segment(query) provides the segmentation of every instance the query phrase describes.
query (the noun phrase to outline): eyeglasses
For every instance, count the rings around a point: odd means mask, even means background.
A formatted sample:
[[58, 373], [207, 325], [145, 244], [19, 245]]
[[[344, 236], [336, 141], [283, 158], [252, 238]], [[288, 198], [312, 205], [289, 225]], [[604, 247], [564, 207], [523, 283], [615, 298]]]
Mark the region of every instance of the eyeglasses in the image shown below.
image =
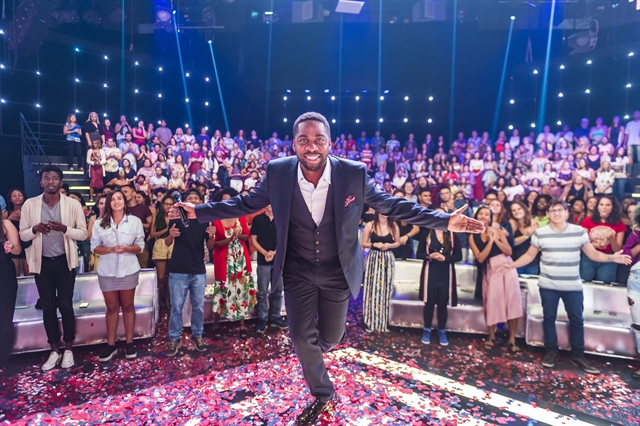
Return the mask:
[[565, 212], [565, 209], [561, 208], [556, 208], [558, 209], [552, 209], [548, 210], [548, 213], [551, 214], [560, 214]]

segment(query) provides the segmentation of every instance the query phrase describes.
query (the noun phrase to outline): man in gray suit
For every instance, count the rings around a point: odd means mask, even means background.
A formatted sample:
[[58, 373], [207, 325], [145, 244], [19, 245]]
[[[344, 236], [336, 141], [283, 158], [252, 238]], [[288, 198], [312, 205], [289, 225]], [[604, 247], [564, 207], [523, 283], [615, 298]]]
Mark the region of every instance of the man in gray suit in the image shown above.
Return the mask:
[[481, 232], [484, 228], [483, 224], [463, 215], [464, 208], [449, 214], [431, 211], [403, 198], [395, 198], [381, 191], [368, 176], [366, 166], [360, 163], [328, 156], [331, 145], [330, 129], [326, 118], [319, 113], [309, 112], [300, 116], [294, 123], [294, 147], [297, 157], [288, 157], [269, 162], [265, 179], [255, 192], [221, 202], [194, 206], [187, 203], [178, 203], [171, 211], [170, 218], [178, 218], [178, 207], [195, 212], [199, 221], [204, 222], [250, 214], [271, 204], [276, 227], [277, 247], [273, 269], [274, 281], [283, 275], [286, 308], [290, 327], [290, 336], [311, 394], [316, 399], [297, 417], [297, 424], [314, 424], [320, 415], [331, 410], [335, 393], [323, 361], [323, 354], [341, 342], [344, 337], [349, 296], [357, 298], [363, 278], [364, 265], [361, 247], [358, 238], [358, 224], [365, 203], [384, 215], [422, 227], [459, 232]]

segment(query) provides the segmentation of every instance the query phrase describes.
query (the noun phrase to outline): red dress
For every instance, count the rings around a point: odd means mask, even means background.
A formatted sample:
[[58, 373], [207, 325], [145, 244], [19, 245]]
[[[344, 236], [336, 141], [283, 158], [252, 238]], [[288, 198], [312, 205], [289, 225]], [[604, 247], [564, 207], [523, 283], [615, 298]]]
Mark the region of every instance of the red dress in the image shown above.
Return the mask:
[[[214, 273], [214, 277], [216, 281], [221, 281], [225, 282], [227, 279], [227, 268], [228, 246], [220, 246], [213, 249]], [[221, 220], [217, 220], [213, 224], [216, 229], [215, 238], [216, 241], [220, 241], [226, 239], [225, 230]], [[249, 250], [248, 249], [245, 241], [239, 241], [243, 248], [246, 264], [247, 272], [251, 273], [252, 269]], [[238, 220], [242, 229], [243, 234], [249, 235], [249, 231], [245, 217], [239, 217]]]
[[104, 188], [103, 175], [103, 166], [100, 164], [101, 162], [102, 151], [97, 152], [99, 153], [92, 152], [91, 156], [90, 179], [90, 187], [94, 189]]

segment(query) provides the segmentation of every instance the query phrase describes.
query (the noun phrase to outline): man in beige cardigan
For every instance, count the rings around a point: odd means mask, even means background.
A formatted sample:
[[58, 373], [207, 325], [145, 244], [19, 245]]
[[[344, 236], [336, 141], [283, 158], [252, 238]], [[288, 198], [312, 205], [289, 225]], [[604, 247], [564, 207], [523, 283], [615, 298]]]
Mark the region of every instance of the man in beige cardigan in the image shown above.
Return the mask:
[[[34, 273], [36, 283], [43, 309], [43, 322], [52, 351], [47, 361], [41, 368], [45, 371], [52, 370], [59, 362], [63, 368], [70, 368], [74, 363], [72, 345], [75, 338], [75, 317], [73, 307], [73, 298], [76, 270], [78, 262], [78, 250], [76, 241], [87, 239], [86, 221], [80, 202], [59, 194], [62, 183], [62, 172], [58, 167], [49, 165], [41, 169], [41, 185], [44, 190], [44, 194], [27, 200], [22, 209], [20, 224], [20, 239], [26, 242], [32, 241], [32, 245], [25, 250], [30, 271]], [[60, 354], [59, 342], [61, 336], [56, 310], [60, 310], [64, 334], [65, 350], [63, 355]]]

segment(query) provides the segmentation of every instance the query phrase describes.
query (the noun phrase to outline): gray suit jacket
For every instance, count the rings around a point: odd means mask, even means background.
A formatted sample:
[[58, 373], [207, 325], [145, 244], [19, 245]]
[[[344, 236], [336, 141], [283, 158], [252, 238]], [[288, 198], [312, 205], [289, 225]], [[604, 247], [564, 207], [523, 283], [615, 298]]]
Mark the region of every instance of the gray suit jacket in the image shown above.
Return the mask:
[[[338, 247], [338, 256], [347, 282], [354, 298], [358, 296], [364, 273], [364, 261], [358, 235], [359, 223], [365, 203], [381, 214], [389, 216], [398, 221], [404, 221], [422, 227], [443, 230], [447, 230], [449, 214], [428, 210], [419, 205], [405, 199], [392, 197], [379, 189], [368, 175], [365, 164], [330, 156], [331, 166], [331, 181], [333, 186], [334, 206]], [[287, 247], [291, 202], [298, 163], [297, 157], [292, 156], [268, 162], [266, 178], [257, 188], [255, 192], [247, 195], [240, 195], [220, 203], [209, 203], [196, 206], [196, 214], [200, 223], [251, 214], [271, 204], [277, 233], [277, 247], [273, 271], [275, 283], [282, 272]]]

